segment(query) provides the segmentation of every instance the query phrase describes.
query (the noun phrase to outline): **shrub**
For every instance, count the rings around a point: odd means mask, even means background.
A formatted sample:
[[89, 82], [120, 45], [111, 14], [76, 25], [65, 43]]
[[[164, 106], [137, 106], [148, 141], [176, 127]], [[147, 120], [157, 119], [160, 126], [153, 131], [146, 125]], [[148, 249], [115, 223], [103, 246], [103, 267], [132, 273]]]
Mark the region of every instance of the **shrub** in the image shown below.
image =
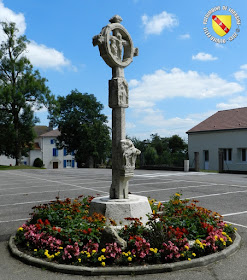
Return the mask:
[[35, 167], [39, 167], [39, 168], [43, 167], [43, 162], [40, 158], [36, 158], [34, 161], [33, 166]]

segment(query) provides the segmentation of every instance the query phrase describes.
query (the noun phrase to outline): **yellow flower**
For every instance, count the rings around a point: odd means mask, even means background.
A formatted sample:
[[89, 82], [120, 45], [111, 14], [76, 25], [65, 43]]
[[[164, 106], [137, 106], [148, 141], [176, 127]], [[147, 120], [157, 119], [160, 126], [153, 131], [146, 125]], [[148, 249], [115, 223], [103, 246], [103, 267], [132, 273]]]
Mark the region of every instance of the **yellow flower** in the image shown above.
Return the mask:
[[37, 252], [37, 249], [34, 249], [34, 252]]
[[104, 255], [102, 255], [100, 256], [102, 260], [105, 260], [106, 259]]
[[186, 245], [183, 247], [187, 250], [189, 250], [189, 247]]
[[105, 262], [102, 262], [101, 264], [104, 268], [105, 266]]
[[214, 237], [216, 241], [218, 240], [218, 236], [216, 234]]
[[95, 254], [96, 252], [96, 250], [92, 250], [92, 254]]
[[221, 237], [220, 240], [223, 244], [224, 241], [223, 237], [222, 239]]
[[63, 250], [63, 247], [59, 247], [60, 250]]
[[175, 193], [175, 196], [180, 197], [181, 195], [179, 193]]
[[237, 231], [237, 229], [238, 228], [234, 227], [234, 230]]
[[23, 227], [19, 227], [18, 230], [19, 231], [23, 231]]
[[100, 251], [104, 253], [106, 250], [106, 248], [104, 248]]
[[131, 253], [130, 250], [129, 252], [128, 250], [127, 255], [129, 255], [130, 257]]
[[136, 255], [133, 255], [134, 258], [136, 258]]
[[78, 257], [78, 262], [82, 263], [81, 262], [81, 259], [79, 258]]
[[91, 254], [89, 252], [87, 255], [87, 258], [90, 258], [91, 256]]
[[128, 257], [128, 261], [131, 262], [132, 260], [132, 258], [130, 257]]
[[185, 254], [181, 253], [181, 257], [184, 257], [184, 255]]
[[154, 209], [152, 213], [155, 214], [155, 210]]
[[157, 208], [159, 209], [161, 205], [161, 202], [159, 202]]
[[188, 258], [188, 261], [191, 261], [191, 258]]
[[193, 254], [191, 255], [195, 257], [197, 255], [195, 253], [191, 253]]
[[102, 258], [100, 257], [98, 257], [98, 261], [101, 262], [102, 260]]

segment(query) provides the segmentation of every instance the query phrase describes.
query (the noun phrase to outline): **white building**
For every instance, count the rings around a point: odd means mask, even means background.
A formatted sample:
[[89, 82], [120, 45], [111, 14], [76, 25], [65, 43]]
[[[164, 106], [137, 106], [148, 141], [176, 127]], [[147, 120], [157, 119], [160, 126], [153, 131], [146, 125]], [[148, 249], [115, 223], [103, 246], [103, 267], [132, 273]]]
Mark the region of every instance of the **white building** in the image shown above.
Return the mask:
[[57, 137], [61, 133], [57, 130], [51, 130], [47, 127], [41, 126], [36, 126], [35, 129], [37, 136], [34, 145], [34, 149], [30, 151], [28, 157], [23, 157], [22, 160], [23, 164], [33, 166], [34, 160], [39, 157], [43, 162], [45, 168], [53, 169], [60, 168], [74, 168], [78, 166], [74, 158], [74, 153], [67, 153], [67, 148], [61, 149], [57, 149], [56, 145]]
[[219, 111], [188, 131], [187, 130], [188, 138], [188, 146], [190, 165], [191, 169], [195, 167], [196, 158], [198, 157], [199, 168], [201, 169], [221, 171], [236, 171], [247, 172], [247, 107], [229, 110]]

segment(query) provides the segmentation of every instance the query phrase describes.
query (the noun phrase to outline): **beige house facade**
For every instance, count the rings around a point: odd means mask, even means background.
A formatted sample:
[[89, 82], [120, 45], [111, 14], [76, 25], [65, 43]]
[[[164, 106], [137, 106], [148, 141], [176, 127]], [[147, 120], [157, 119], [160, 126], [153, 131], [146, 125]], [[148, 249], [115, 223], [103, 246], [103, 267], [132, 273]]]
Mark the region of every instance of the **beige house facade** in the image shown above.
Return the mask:
[[187, 130], [188, 138], [188, 150], [189, 154], [190, 168], [196, 168], [197, 162], [200, 170], [209, 170], [229, 172], [247, 172], [247, 107], [229, 110], [219, 111], [210, 117], [188, 131]]

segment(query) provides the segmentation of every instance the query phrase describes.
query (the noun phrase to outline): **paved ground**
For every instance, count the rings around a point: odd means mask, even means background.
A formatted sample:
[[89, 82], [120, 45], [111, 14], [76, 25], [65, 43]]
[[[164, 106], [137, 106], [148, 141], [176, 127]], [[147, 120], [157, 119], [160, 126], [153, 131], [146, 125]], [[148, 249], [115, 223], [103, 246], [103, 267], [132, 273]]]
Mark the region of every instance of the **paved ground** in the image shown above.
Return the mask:
[[[167, 201], [171, 195], [177, 192], [183, 192], [183, 198], [194, 198], [200, 201], [200, 205], [224, 215], [225, 220], [236, 226], [243, 240], [243, 244], [239, 252], [227, 259], [206, 267], [163, 274], [131, 277], [135, 279], [191, 279], [206, 279], [247, 280], [247, 202], [247, 175], [232, 175], [228, 174], [171, 172], [165, 171], [151, 171], [137, 170], [134, 177], [130, 183], [130, 193], [144, 195], [162, 201]], [[0, 254], [7, 257], [0, 259], [0, 280], [23, 279], [74, 279], [85, 279], [80, 276], [59, 274], [27, 266], [9, 256], [6, 246], [6, 240], [29, 216], [32, 206], [48, 202], [58, 196], [62, 199], [68, 197], [76, 197], [82, 194], [87, 195], [107, 195], [111, 181], [111, 170], [97, 169], [68, 169], [64, 170], [36, 170], [0, 171], [0, 242]], [[126, 276], [117, 279], [126, 279], [131, 278]], [[102, 279], [114, 279], [111, 277], [102, 277]], [[84, 277], [88, 279], [97, 279], [93, 278]]]

